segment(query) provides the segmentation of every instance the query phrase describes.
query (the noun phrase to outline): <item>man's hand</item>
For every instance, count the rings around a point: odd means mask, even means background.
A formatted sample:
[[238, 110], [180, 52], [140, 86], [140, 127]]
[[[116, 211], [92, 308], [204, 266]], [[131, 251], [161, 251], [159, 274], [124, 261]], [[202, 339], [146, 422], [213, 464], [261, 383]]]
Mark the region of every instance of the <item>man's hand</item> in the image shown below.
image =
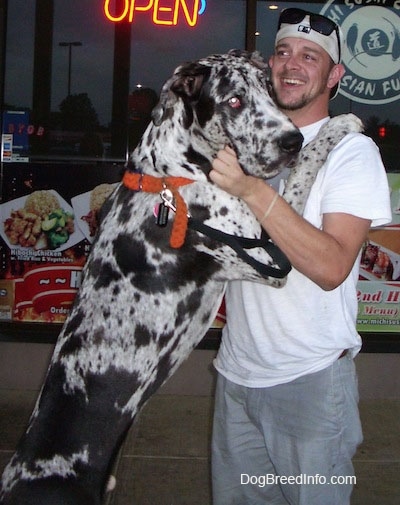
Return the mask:
[[212, 164], [213, 169], [209, 173], [210, 179], [222, 189], [233, 195], [246, 200], [246, 197], [250, 195], [253, 190], [258, 178], [244, 174], [243, 170], [238, 162], [235, 152], [227, 145], [224, 149], [219, 151]]

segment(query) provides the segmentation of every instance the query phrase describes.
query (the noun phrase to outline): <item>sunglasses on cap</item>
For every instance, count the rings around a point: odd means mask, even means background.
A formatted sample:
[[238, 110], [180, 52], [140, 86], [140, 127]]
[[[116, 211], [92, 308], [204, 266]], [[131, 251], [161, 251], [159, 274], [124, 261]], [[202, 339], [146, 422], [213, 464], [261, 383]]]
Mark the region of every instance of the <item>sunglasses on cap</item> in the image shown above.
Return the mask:
[[279, 18], [278, 26], [278, 30], [280, 29], [282, 24], [297, 24], [304, 20], [305, 16], [309, 16], [310, 24], [311, 29], [325, 36], [330, 36], [335, 31], [337, 39], [339, 56], [338, 60], [340, 61], [341, 55], [341, 47], [339, 29], [338, 25], [327, 17], [297, 8], [289, 8], [282, 11]]

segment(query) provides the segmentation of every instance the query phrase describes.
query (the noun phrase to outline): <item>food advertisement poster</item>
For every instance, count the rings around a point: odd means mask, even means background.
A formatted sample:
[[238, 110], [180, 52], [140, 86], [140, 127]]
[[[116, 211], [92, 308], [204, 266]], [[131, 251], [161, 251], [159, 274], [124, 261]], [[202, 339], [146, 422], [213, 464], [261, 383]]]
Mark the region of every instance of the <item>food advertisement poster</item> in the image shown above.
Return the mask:
[[[111, 193], [122, 176], [124, 166], [70, 164], [72, 165], [10, 163], [3, 166], [2, 202], [0, 206], [0, 321], [50, 323], [64, 323], [81, 283], [82, 272], [98, 225], [98, 212], [107, 196]], [[223, 325], [225, 313], [223, 304], [212, 327], [218, 328]]]
[[400, 174], [389, 173], [388, 177], [391, 194], [392, 222], [384, 227], [372, 229], [369, 234], [369, 238], [363, 248], [358, 286], [358, 300], [359, 304], [358, 317], [358, 330], [364, 332], [399, 332], [400, 328]]
[[121, 176], [121, 169], [114, 166], [105, 167], [76, 165], [28, 164], [13, 164], [4, 164], [2, 199], [0, 210], [1, 221], [0, 232], [0, 320], [7, 321], [60, 323], [65, 320], [81, 282], [82, 269], [87, 257], [97, 226], [97, 215], [100, 207]]
[[[87, 258], [97, 227], [97, 219], [99, 208], [121, 178], [123, 167], [112, 165], [70, 165], [13, 163], [3, 165], [2, 202], [0, 206], [0, 321], [51, 323], [62, 323], [68, 314], [81, 282], [82, 269]], [[368, 240], [363, 247], [358, 288], [358, 330], [362, 332], [399, 332], [400, 325], [400, 174], [387, 174], [391, 190], [392, 222], [384, 227], [371, 230]], [[225, 308], [223, 303], [212, 326], [220, 329], [225, 323]]]

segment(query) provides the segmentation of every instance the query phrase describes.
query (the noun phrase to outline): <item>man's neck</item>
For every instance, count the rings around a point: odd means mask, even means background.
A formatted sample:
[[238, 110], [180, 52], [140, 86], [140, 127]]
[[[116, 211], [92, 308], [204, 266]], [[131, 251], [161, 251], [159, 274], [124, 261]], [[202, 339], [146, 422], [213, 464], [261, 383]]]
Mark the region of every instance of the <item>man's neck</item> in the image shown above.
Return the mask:
[[298, 128], [304, 127], [319, 121], [330, 115], [329, 114], [328, 108], [321, 110], [321, 109], [314, 111], [307, 111], [303, 109], [292, 111], [283, 111], [292, 121]]
[[328, 116], [329, 116], [329, 95], [325, 94], [321, 94], [310, 102], [306, 104], [302, 107], [298, 109], [292, 110], [282, 110], [293, 122], [298, 128], [310, 125]]

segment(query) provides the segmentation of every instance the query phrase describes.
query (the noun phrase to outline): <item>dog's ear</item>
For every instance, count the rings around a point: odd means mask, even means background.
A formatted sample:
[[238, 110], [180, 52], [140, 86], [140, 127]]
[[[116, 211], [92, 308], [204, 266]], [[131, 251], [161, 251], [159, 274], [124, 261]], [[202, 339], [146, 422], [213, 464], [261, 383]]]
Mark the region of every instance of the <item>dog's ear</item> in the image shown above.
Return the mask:
[[211, 69], [195, 62], [183, 65], [177, 68], [174, 74], [164, 85], [162, 89], [159, 102], [152, 112], [152, 119], [154, 124], [158, 126], [168, 117], [171, 110], [178, 99], [193, 101], [197, 100], [200, 95], [204, 81], [209, 76]]
[[249, 60], [251, 59], [252, 53], [246, 50], [238, 49], [233, 48], [228, 51], [228, 55]]
[[205, 77], [204, 73], [200, 73], [193, 75], [192, 74], [186, 75], [182, 75], [181, 78], [175, 81], [172, 86], [171, 89], [174, 93], [182, 98], [191, 100], [192, 101], [198, 99], [203, 83]]

